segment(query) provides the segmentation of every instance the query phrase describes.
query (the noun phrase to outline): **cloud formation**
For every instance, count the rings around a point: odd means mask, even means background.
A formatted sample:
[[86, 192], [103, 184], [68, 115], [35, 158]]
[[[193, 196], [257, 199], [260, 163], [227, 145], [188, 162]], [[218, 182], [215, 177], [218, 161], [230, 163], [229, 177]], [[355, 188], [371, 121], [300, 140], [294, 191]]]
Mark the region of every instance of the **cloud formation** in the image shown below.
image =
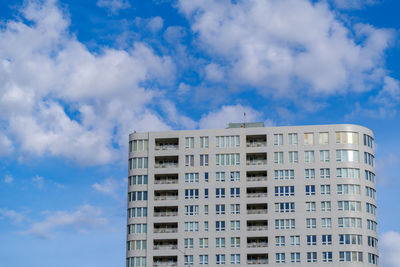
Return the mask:
[[131, 6], [128, 0], [98, 0], [96, 4], [100, 7], [109, 9], [112, 14], [117, 14], [118, 12], [118, 11], [129, 8]]
[[27, 218], [25, 215], [14, 210], [12, 210], [5, 208], [0, 208], [0, 219], [2, 218], [6, 218], [10, 220], [14, 224], [19, 225], [23, 222], [27, 220]]
[[384, 267], [400, 267], [400, 233], [394, 231], [390, 231], [382, 234], [380, 240], [380, 265]]
[[92, 187], [94, 189], [98, 192], [103, 194], [112, 196], [113, 197], [118, 197], [118, 191], [122, 188], [120, 187], [125, 186], [126, 182], [127, 181], [117, 181], [116, 179], [112, 178], [108, 178], [103, 181], [102, 182], [93, 184]]

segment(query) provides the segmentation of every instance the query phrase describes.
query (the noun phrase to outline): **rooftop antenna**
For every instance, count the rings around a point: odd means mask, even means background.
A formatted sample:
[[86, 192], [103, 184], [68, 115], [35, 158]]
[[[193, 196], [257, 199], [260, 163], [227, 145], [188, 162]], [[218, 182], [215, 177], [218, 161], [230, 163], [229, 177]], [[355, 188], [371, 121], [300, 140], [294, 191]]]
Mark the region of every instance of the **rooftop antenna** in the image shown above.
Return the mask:
[[243, 126], [245, 129], [246, 125], [246, 112], [244, 112], [244, 126]]

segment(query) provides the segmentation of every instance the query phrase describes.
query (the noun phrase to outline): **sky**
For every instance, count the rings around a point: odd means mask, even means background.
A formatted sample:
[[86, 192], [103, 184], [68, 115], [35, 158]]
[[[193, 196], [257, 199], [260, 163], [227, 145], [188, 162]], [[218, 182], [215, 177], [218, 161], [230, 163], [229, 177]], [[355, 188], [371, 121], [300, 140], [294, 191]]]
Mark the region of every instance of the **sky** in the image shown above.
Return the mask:
[[128, 133], [136, 131], [224, 128], [228, 122], [241, 122], [246, 111], [248, 121], [262, 121], [268, 126], [351, 123], [370, 127], [375, 133], [375, 146], [381, 267], [400, 267], [400, 195], [400, 138], [400, 65], [399, 18], [400, 2], [395, 0], [166, 0], [73, 0], [67, 1], [47, 0], [15, 1], [2, 0], [0, 4], [0, 241], [0, 263], [4, 267], [37, 266], [94, 266], [99, 267], [124, 266], [125, 260], [127, 155]]

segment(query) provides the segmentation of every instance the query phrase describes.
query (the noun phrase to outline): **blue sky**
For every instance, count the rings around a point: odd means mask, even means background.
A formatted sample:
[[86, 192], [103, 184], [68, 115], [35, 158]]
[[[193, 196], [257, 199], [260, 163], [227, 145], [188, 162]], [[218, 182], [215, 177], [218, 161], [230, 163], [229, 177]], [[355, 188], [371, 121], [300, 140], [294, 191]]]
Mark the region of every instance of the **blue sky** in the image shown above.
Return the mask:
[[400, 266], [399, 182], [400, 162], [400, 113], [400, 53], [398, 12], [400, 3], [394, 0], [332, 0], [320, 1], [294, 0], [264, 1], [170, 0], [26, 1], [0, 1], [0, 236], [3, 245], [0, 254], [0, 265], [10, 267], [29, 266], [123, 266], [125, 253], [125, 197], [127, 169], [127, 141], [129, 132], [189, 128], [223, 128], [229, 121], [241, 121], [243, 112], [253, 121], [263, 121], [268, 125], [289, 125], [351, 123], [365, 125], [375, 131], [376, 161], [381, 261], [383, 267]]

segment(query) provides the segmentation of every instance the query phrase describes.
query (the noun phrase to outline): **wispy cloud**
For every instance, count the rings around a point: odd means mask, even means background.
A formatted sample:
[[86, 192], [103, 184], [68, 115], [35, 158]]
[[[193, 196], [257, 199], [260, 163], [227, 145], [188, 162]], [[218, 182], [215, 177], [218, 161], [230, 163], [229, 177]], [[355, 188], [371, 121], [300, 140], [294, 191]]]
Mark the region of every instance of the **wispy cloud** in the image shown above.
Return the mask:
[[0, 208], [0, 218], [6, 218], [10, 220], [14, 224], [19, 225], [23, 222], [27, 220], [27, 218], [25, 215], [14, 210], [12, 210], [5, 208]]
[[13, 176], [12, 176], [8, 174], [8, 176], [7, 174], [4, 178], [4, 182], [7, 184], [9, 184], [13, 183], [14, 179]]
[[100, 7], [109, 9], [111, 13], [112, 14], [116, 14], [121, 10], [123, 10], [131, 7], [130, 2], [127, 0], [98, 0], [96, 4]]
[[40, 176], [36, 176], [32, 178], [32, 181], [35, 186], [39, 189], [43, 189], [44, 187], [45, 181], [44, 177]]
[[389, 231], [384, 233], [383, 233], [380, 238], [380, 265], [384, 267], [400, 267], [400, 233], [398, 232], [393, 231]]
[[111, 197], [117, 198], [122, 195], [120, 195], [118, 194], [122, 187], [126, 185], [126, 183], [125, 179], [120, 181], [117, 180], [113, 178], [108, 178], [103, 181], [99, 183], [96, 183], [92, 185], [93, 189], [94, 189], [98, 192], [103, 194], [113, 196]]

